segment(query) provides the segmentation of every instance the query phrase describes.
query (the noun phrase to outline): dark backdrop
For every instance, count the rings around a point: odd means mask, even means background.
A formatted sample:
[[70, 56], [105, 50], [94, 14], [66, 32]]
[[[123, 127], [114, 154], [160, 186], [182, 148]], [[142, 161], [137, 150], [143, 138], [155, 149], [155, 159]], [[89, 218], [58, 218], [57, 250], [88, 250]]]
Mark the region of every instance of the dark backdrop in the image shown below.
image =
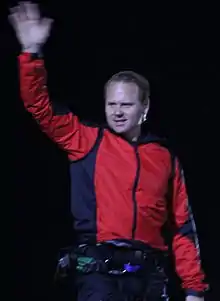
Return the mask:
[[[182, 161], [187, 180], [188, 189], [197, 225], [204, 268], [211, 286], [210, 300], [216, 300], [217, 286], [220, 282], [218, 273], [219, 239], [218, 206], [219, 201], [218, 144], [217, 94], [218, 66], [217, 31], [215, 15], [215, 9], [211, 7], [194, 7], [185, 5], [156, 7], [149, 3], [142, 6], [136, 4], [121, 6], [108, 2], [102, 4], [48, 1], [41, 3], [42, 13], [56, 19], [51, 36], [44, 49], [46, 64], [49, 73], [48, 84], [52, 100], [64, 104], [68, 104], [80, 117], [99, 122], [103, 122], [103, 85], [112, 74], [120, 70], [131, 69], [141, 73], [149, 79], [151, 84], [151, 109], [149, 123], [156, 133], [167, 136]], [[13, 32], [2, 14], [1, 38], [1, 49], [4, 53], [9, 102], [14, 111], [13, 117], [16, 143], [14, 155], [17, 160], [13, 170], [16, 188], [15, 206], [16, 210], [16, 255], [18, 264], [16, 269], [17, 293], [16, 300], [34, 300], [44, 296], [48, 300], [59, 299], [59, 290], [54, 290], [52, 280], [56, 255], [59, 248], [66, 245], [69, 239], [69, 225], [70, 217], [68, 212], [69, 188], [68, 166], [65, 155], [42, 134], [30, 115], [25, 111], [19, 96], [19, 82], [17, 70], [17, 56], [20, 50]]]

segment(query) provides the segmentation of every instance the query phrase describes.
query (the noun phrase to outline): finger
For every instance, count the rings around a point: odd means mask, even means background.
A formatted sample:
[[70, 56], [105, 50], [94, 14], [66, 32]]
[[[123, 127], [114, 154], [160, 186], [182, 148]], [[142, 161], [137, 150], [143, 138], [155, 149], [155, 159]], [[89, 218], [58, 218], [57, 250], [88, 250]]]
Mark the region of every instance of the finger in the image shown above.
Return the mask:
[[9, 9], [11, 14], [17, 14], [18, 16], [19, 11], [19, 7], [17, 6], [13, 7], [12, 7]]
[[42, 25], [46, 27], [47, 27], [48, 31], [50, 29], [54, 20], [50, 18], [43, 18], [41, 22]]
[[10, 23], [13, 27], [13, 28], [17, 28], [18, 22], [17, 14], [15, 12], [14, 14], [10, 14], [8, 17], [8, 19]]
[[9, 9], [10, 13], [10, 17], [9, 17], [12, 22], [12, 18], [14, 23], [15, 20], [16, 21], [18, 21], [18, 6], [13, 6], [15, 7], [10, 7]]
[[15, 6], [10, 8], [9, 9], [10, 13], [9, 18], [8, 16], [9, 21], [13, 27], [18, 25], [20, 19], [19, 16], [19, 6]]
[[28, 2], [26, 2], [25, 4], [24, 2], [24, 6], [26, 14], [28, 18], [28, 19], [35, 20], [39, 20], [40, 18], [40, 13], [38, 7], [38, 6], [39, 5]]
[[24, 11], [20, 5], [18, 6], [16, 6], [10, 9], [10, 10], [12, 14], [16, 14], [16, 20], [17, 22], [25, 20], [26, 18]]

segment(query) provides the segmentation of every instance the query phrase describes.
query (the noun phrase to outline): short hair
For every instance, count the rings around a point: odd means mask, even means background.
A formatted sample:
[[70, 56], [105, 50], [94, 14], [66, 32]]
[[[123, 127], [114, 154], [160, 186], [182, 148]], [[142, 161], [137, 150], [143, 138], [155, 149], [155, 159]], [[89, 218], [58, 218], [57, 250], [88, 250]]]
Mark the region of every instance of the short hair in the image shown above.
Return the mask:
[[115, 74], [109, 79], [105, 85], [104, 90], [105, 95], [106, 95], [106, 91], [110, 83], [115, 82], [134, 83], [138, 86], [139, 90], [140, 101], [143, 103], [144, 101], [148, 100], [148, 99], [150, 95], [150, 86], [149, 82], [146, 78], [139, 74], [132, 71], [122, 71]]

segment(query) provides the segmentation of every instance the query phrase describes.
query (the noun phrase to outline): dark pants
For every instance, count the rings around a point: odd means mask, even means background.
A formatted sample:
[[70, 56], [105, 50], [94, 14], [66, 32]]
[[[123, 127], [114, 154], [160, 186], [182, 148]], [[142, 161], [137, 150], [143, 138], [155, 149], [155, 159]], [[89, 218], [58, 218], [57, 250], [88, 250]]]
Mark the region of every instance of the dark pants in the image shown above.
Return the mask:
[[114, 276], [110, 275], [105, 275], [98, 273], [93, 273], [86, 275], [78, 275], [75, 279], [76, 288], [77, 293], [76, 300], [79, 301], [134, 301], [138, 300], [155, 301], [163, 300], [165, 301], [169, 300], [166, 294], [163, 279], [153, 279], [152, 281], [144, 279], [141, 277], [129, 275]]

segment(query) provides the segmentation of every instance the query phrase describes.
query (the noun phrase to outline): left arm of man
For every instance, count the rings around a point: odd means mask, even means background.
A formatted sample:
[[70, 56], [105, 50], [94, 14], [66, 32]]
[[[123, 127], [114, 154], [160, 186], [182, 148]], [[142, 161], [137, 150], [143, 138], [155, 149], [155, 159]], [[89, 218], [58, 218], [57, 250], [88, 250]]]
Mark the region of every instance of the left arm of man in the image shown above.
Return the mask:
[[204, 282], [205, 276], [201, 266], [199, 245], [198, 241], [195, 224], [189, 202], [182, 168], [181, 168], [178, 160], [176, 158], [175, 163], [175, 173], [173, 181], [173, 201], [172, 206], [174, 234], [172, 247], [175, 261], [176, 270], [182, 281], [182, 286], [186, 293], [186, 301], [204, 301], [204, 293], [207, 289], [209, 285]]

